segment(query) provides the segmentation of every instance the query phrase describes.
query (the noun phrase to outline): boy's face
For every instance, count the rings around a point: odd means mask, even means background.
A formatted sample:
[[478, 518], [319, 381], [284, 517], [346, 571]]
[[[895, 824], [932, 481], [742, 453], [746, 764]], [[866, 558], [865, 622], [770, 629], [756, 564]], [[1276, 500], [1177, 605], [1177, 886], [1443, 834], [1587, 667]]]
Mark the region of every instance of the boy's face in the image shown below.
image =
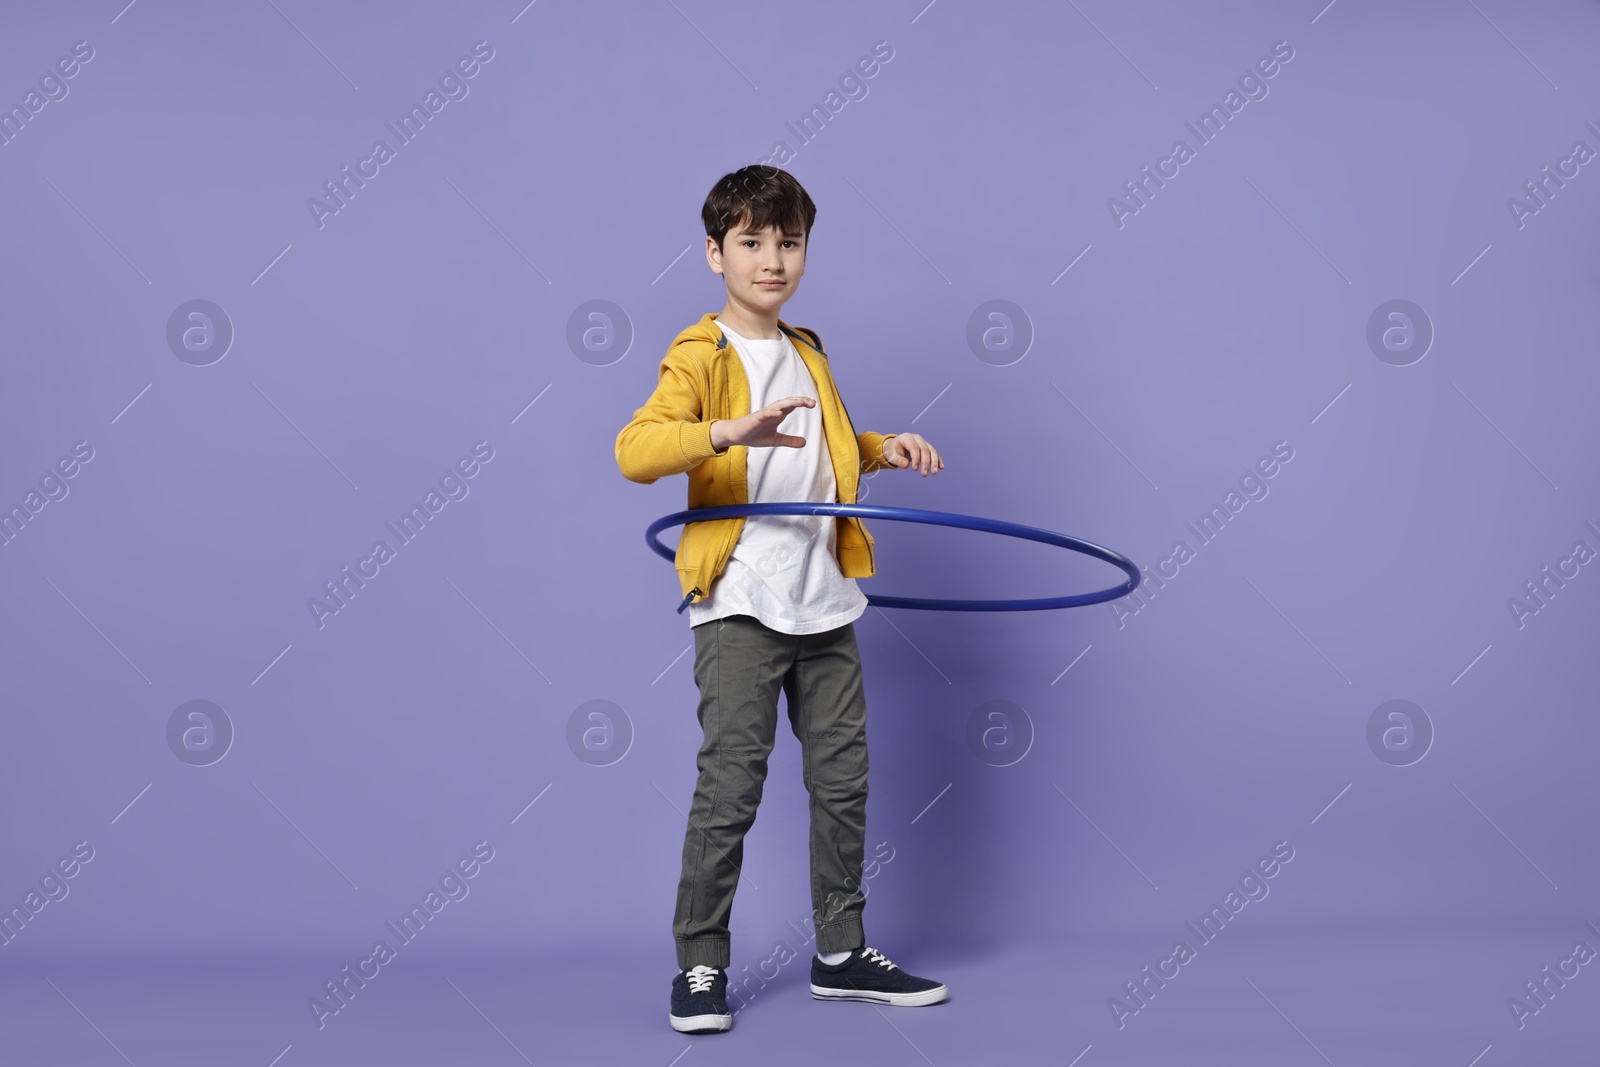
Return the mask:
[[707, 259], [713, 272], [723, 275], [730, 300], [753, 310], [773, 311], [793, 295], [804, 272], [806, 254], [805, 237], [801, 232], [780, 233], [775, 225], [760, 232], [749, 230], [747, 222], [742, 221], [725, 234], [723, 249], [719, 251], [713, 238], [707, 235]]

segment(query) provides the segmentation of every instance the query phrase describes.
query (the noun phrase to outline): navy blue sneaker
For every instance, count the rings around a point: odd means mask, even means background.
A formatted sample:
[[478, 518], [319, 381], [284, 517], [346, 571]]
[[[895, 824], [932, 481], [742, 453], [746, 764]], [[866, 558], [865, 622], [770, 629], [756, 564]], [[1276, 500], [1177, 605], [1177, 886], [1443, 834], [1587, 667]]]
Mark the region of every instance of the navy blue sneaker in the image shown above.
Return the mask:
[[696, 1033], [728, 1031], [732, 1026], [733, 1020], [725, 999], [727, 976], [724, 969], [703, 965], [681, 972], [673, 979], [670, 1021], [673, 1028], [679, 1032]]
[[948, 989], [944, 984], [907, 974], [871, 946], [855, 949], [848, 958], [835, 965], [824, 964], [814, 953], [811, 968], [811, 991], [815, 999], [864, 1001], [900, 1006], [920, 1006], [942, 1002], [948, 998]]

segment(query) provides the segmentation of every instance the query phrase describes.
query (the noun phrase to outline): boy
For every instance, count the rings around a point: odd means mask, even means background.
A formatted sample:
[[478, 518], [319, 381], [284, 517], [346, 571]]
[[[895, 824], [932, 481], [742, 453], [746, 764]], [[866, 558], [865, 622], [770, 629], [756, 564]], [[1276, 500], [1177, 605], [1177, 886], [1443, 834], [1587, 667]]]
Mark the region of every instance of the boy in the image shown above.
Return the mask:
[[[868, 769], [864, 690], [853, 622], [868, 606], [854, 579], [873, 575], [872, 539], [859, 517], [756, 516], [687, 523], [674, 559], [697, 650], [694, 667], [703, 737], [697, 760], [699, 773], [685, 836], [673, 928], [679, 971], [673, 982], [670, 1024], [680, 1032], [720, 1032], [733, 1025], [726, 1001], [730, 917], [746, 833], [755, 820], [775, 739], [778, 691], [784, 691], [791, 728], [802, 745], [804, 783], [810, 795], [810, 864], [817, 954], [811, 961], [811, 991], [816, 999], [861, 1000], [908, 1007], [947, 999], [945, 985], [906, 973], [864, 942], [859, 874], [863, 864]], [[890, 468], [917, 468], [924, 477], [944, 467], [938, 453], [918, 434], [857, 433], [838, 395], [817, 333], [783, 324], [777, 312], [798, 288], [816, 208], [798, 181], [779, 168], [751, 166], [719, 178], [702, 207], [708, 265], [725, 279], [726, 306], [678, 334], [660, 365], [657, 389], [616, 437], [616, 459], [624, 477], [647, 485], [666, 475], [688, 473], [690, 508], [765, 501], [855, 502], [860, 474]]]

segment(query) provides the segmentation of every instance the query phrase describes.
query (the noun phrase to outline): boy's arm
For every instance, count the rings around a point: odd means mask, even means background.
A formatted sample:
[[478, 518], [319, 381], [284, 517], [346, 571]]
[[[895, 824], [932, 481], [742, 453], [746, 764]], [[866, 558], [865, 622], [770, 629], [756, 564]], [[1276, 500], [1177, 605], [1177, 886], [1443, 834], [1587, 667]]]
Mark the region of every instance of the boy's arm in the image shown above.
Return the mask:
[[870, 473], [885, 469], [899, 469], [883, 457], [882, 448], [884, 442], [896, 434], [886, 435], [868, 431], [857, 435], [862, 462], [861, 473]]
[[710, 436], [711, 422], [701, 421], [702, 398], [708, 391], [705, 366], [688, 355], [685, 345], [673, 345], [660, 364], [658, 384], [647, 402], [636, 410], [631, 421], [617, 434], [614, 455], [624, 478], [647, 485], [664, 476], [686, 472], [710, 456], [723, 454], [712, 447]]

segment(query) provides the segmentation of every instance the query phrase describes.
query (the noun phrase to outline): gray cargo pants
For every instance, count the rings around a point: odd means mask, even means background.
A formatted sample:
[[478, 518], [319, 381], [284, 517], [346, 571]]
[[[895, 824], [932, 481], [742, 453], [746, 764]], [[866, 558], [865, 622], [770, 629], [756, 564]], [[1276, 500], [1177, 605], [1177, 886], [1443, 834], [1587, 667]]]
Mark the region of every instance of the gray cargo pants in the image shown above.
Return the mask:
[[737, 613], [693, 627], [696, 649], [694, 677], [701, 693], [698, 712], [704, 738], [697, 757], [699, 774], [686, 828], [673, 928], [680, 970], [702, 964], [727, 969], [730, 963], [729, 920], [742, 865], [744, 836], [755, 821], [775, 740], [779, 688], [785, 693], [790, 724], [802, 747], [803, 781], [809, 794], [811, 894], [817, 953], [847, 951], [864, 945], [861, 915], [865, 900], [860, 881], [864, 858], [868, 765], [864, 685], [853, 623], [815, 634], [791, 635], [771, 629], [752, 616]]

